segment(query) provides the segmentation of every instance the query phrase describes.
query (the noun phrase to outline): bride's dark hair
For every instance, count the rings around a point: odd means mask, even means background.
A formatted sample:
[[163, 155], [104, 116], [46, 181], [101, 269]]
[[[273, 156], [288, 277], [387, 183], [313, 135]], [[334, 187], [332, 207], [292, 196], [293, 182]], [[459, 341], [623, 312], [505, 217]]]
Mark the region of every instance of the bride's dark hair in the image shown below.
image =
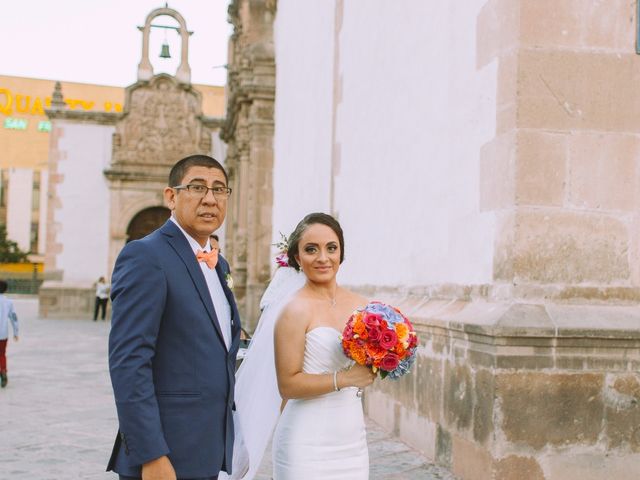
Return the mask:
[[297, 272], [301, 269], [295, 258], [299, 253], [299, 242], [301, 237], [308, 227], [315, 224], [322, 224], [327, 226], [332, 229], [337, 236], [339, 241], [340, 251], [340, 263], [344, 262], [344, 240], [343, 231], [338, 221], [328, 214], [316, 212], [306, 215], [298, 224], [289, 237], [288, 242], [288, 248], [287, 253], [289, 266], [293, 267]]

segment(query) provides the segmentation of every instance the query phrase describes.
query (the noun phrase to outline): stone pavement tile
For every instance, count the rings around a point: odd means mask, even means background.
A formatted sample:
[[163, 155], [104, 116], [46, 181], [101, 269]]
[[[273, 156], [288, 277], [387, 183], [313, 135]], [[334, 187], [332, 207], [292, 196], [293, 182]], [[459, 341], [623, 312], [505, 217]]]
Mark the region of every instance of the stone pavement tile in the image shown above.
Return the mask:
[[455, 480], [456, 478], [448, 471], [434, 465], [427, 465], [417, 469], [405, 471], [397, 474], [385, 476], [383, 480]]
[[405, 444], [394, 439], [383, 439], [376, 441], [371, 441], [368, 435], [369, 453], [370, 457], [375, 458], [385, 456], [391, 454], [409, 451], [411, 449]]
[[403, 479], [420, 480], [458, 480], [451, 472], [430, 462], [418, 452], [400, 441], [369, 418], [367, 422], [367, 436], [369, 445], [370, 461], [370, 480], [399, 480]]
[[370, 457], [370, 474], [371, 478], [386, 478], [391, 475], [394, 475], [411, 470], [424, 467], [427, 465], [426, 459], [414, 451], [405, 451], [378, 457]]

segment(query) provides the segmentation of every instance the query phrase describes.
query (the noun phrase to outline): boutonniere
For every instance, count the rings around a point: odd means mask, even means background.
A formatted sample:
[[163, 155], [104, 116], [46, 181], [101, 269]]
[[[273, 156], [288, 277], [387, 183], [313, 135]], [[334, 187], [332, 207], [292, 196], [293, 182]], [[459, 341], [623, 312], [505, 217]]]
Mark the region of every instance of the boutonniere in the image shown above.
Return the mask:
[[233, 278], [232, 277], [230, 273], [227, 273], [225, 277], [226, 282], [227, 286], [230, 290], [233, 290], [234, 286]]

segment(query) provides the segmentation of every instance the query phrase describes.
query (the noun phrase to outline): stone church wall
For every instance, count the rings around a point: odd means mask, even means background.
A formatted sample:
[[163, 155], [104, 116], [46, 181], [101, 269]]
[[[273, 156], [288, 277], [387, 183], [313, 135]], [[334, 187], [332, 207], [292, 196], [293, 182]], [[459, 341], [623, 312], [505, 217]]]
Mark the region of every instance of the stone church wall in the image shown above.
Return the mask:
[[338, 280], [370, 297], [397, 305], [414, 321], [422, 342], [416, 371], [399, 382], [381, 381], [365, 395], [369, 415], [465, 480], [549, 480], [634, 479], [640, 476], [639, 434], [640, 412], [640, 186], [639, 125], [640, 97], [635, 88], [640, 70], [640, 57], [635, 54], [636, 2], [578, 2], [481, 0], [465, 2], [351, 2], [340, 0], [299, 5], [295, 0], [279, 0], [274, 31], [277, 71], [272, 239], [278, 239], [278, 231], [289, 232], [304, 213], [319, 210], [335, 213], [345, 228], [346, 259]]

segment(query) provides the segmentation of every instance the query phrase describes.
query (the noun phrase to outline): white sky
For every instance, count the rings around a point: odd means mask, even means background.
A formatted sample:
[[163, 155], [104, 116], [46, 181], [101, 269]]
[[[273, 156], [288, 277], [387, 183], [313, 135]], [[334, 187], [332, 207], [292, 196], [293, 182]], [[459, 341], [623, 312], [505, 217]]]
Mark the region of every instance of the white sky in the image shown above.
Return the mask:
[[[118, 86], [126, 86], [136, 82], [137, 66], [141, 58], [142, 34], [136, 26], [143, 26], [148, 13], [164, 5], [165, 1], [149, 0], [1, 0], [0, 5], [0, 74]], [[227, 6], [230, 0], [172, 0], [168, 4], [185, 18], [188, 29], [194, 32], [189, 41], [189, 63], [191, 67], [193, 83], [224, 85], [226, 81], [226, 69], [213, 67], [226, 64], [227, 58], [227, 43], [233, 27], [227, 22]], [[166, 30], [166, 39], [170, 46], [172, 60], [159, 60], [160, 47], [165, 37], [165, 29], [152, 29], [151, 37], [150, 58], [156, 73], [163, 71], [173, 74], [177, 68], [180, 49], [178, 34], [172, 30]], [[152, 24], [178, 25], [171, 17], [157, 17]]]

